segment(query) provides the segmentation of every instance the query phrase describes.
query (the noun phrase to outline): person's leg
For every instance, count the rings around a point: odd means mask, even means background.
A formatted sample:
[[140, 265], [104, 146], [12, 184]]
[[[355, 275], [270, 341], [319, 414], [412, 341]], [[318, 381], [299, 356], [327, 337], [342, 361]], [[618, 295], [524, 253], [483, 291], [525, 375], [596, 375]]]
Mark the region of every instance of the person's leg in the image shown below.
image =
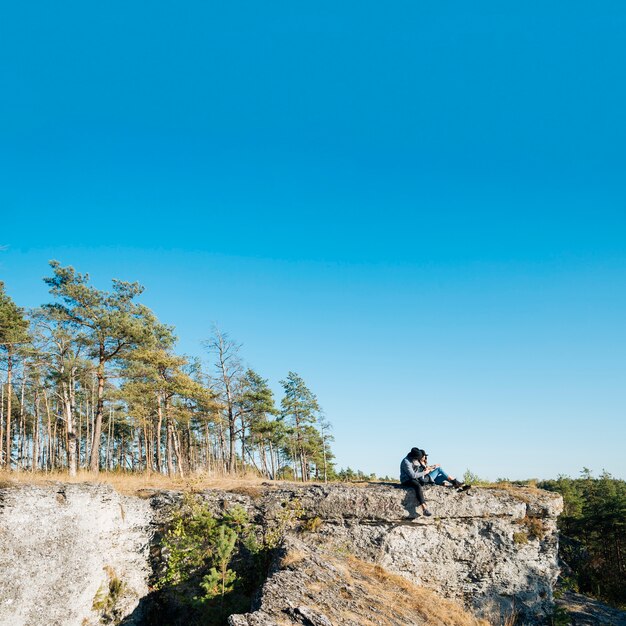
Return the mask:
[[442, 486], [445, 480], [452, 483], [454, 479], [447, 474], [442, 468], [437, 468], [428, 474], [432, 479], [435, 484]]
[[450, 482], [452, 486], [456, 488], [469, 488], [463, 482], [459, 481], [455, 478], [446, 473], [442, 468], [437, 468], [429, 474], [435, 484], [439, 485], [443, 485], [444, 481]]
[[415, 491], [417, 502], [419, 507], [422, 507], [423, 514], [426, 516], [431, 516], [431, 514], [426, 507], [422, 486], [419, 481], [415, 479], [411, 479], [410, 481], [403, 482], [402, 485], [412, 487]]
[[419, 506], [425, 506], [425, 499], [423, 494], [423, 490], [421, 485], [416, 479], [410, 479], [412, 480], [401, 483], [405, 486], [412, 487], [415, 492], [417, 501]]

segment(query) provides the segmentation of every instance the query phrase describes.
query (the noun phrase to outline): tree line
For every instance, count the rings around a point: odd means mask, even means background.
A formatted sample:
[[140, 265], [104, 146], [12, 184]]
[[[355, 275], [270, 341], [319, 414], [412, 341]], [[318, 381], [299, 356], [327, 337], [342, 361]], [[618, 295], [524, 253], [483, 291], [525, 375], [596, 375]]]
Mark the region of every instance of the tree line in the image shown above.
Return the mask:
[[11, 471], [65, 470], [72, 476], [80, 469], [99, 471], [142, 471], [181, 476], [201, 471], [220, 474], [234, 474], [251, 470], [271, 479], [324, 480], [334, 477], [331, 426], [324, 417], [317, 398], [299, 375], [291, 370], [280, 383], [284, 394], [278, 406], [267, 380], [243, 362], [240, 344], [215, 327], [204, 344], [210, 362], [206, 366], [199, 358], [177, 355], [174, 327], [161, 322], [149, 308], [137, 301], [144, 289], [140, 284], [113, 279], [110, 291], [94, 288], [88, 275], [51, 260], [51, 275], [45, 278], [52, 300], [31, 311], [20, 307], [11, 299], [0, 280], [0, 468]]
[[626, 481], [614, 478], [605, 471], [597, 478], [593, 476], [590, 470], [585, 468], [580, 478], [561, 476], [554, 480], [542, 481], [537, 485], [542, 488], [560, 493], [564, 500], [564, 510], [558, 520], [560, 535], [559, 554], [568, 566], [562, 572], [565, 586], [608, 602], [620, 608], [626, 608]]

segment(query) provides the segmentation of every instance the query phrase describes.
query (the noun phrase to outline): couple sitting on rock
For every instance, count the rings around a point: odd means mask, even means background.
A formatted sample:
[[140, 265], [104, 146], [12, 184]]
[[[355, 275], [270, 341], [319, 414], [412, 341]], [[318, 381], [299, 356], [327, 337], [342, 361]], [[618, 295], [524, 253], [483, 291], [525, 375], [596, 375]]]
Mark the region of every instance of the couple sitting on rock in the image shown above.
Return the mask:
[[428, 516], [432, 516], [431, 512], [427, 509], [423, 492], [422, 485], [429, 484], [433, 484], [452, 487], [457, 489], [457, 491], [465, 491], [471, 487], [459, 481], [445, 472], [438, 464], [434, 465], [428, 465], [428, 459], [425, 451], [414, 447], [401, 462], [400, 475], [400, 481], [403, 486], [413, 487], [415, 491], [418, 504], [423, 510], [423, 515]]

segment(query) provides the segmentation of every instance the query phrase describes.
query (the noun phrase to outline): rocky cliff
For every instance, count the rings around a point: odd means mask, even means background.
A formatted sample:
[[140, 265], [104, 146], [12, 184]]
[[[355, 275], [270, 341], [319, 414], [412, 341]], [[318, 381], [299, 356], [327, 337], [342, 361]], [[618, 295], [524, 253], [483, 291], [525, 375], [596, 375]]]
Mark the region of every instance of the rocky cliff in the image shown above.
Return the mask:
[[[562, 508], [561, 497], [537, 490], [474, 489], [465, 495], [438, 486], [426, 490], [433, 518], [418, 516], [413, 491], [388, 485], [346, 486], [267, 485], [235, 493], [215, 490], [199, 494], [217, 512], [238, 504], [258, 523], [274, 528], [287, 510], [294, 511], [295, 527], [287, 528], [282, 548], [250, 614], [230, 617], [231, 625], [388, 623], [374, 616], [358, 615], [369, 605], [355, 604], [349, 593], [332, 593], [321, 603], [320, 583], [309, 590], [300, 582], [304, 566], [310, 574], [331, 568], [334, 557], [355, 557], [460, 602], [493, 623], [514, 612], [520, 614], [524, 624], [542, 620], [552, 609], [552, 587], [558, 574], [556, 519]], [[103, 605], [115, 594], [115, 620], [141, 625], [140, 601], [148, 594], [160, 528], [182, 496], [178, 492], [146, 491], [135, 496], [121, 495], [105, 484], [57, 485], [12, 487], [0, 490], [0, 625], [94, 625], [100, 623]], [[301, 555], [286, 568], [282, 566], [289, 551]]]

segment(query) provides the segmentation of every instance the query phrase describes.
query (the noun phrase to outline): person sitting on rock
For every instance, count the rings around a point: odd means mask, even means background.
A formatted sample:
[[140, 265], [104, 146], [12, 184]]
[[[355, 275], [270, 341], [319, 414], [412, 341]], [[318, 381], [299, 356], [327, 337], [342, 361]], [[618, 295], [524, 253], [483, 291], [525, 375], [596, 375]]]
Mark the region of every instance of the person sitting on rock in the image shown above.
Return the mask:
[[403, 486], [412, 487], [415, 491], [418, 506], [421, 507], [425, 516], [432, 516], [426, 505], [422, 487], [424, 483], [424, 478], [427, 474], [427, 470], [419, 470], [420, 465], [419, 462], [421, 450], [414, 447], [401, 462], [400, 471], [400, 481]]
[[456, 488], [459, 491], [465, 491], [471, 487], [446, 473], [439, 464], [432, 465], [428, 465], [428, 457], [426, 451], [417, 449], [417, 454], [418, 472], [422, 474], [422, 478], [423, 484], [428, 484], [445, 485]]
[[431, 512], [427, 509], [423, 492], [422, 485], [429, 483], [443, 485], [445, 481], [449, 482], [452, 486], [463, 490], [469, 487], [458, 481], [443, 471], [439, 465], [435, 465], [431, 466], [427, 465], [427, 457], [426, 452], [418, 448], [414, 447], [401, 462], [400, 471], [400, 481], [403, 486], [412, 487], [415, 491], [418, 506], [422, 508], [423, 516], [432, 516]]

